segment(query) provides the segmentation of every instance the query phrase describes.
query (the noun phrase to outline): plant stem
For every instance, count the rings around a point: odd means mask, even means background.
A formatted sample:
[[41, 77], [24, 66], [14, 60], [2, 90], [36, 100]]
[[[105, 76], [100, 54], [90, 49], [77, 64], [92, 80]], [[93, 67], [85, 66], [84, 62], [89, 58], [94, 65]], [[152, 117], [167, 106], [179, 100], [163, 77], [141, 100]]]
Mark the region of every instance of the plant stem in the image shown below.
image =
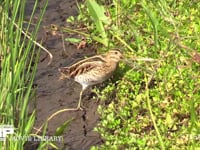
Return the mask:
[[146, 90], [145, 95], [146, 95], [147, 103], [151, 119], [153, 123], [156, 133], [158, 137], [159, 142], [162, 150], [165, 150], [165, 147], [160, 133], [155, 120], [152, 110], [149, 96], [149, 87], [148, 89], [149, 82], [147, 78], [146, 72], [145, 74], [145, 81], [146, 85], [145, 90], [146, 88], [145, 92]]

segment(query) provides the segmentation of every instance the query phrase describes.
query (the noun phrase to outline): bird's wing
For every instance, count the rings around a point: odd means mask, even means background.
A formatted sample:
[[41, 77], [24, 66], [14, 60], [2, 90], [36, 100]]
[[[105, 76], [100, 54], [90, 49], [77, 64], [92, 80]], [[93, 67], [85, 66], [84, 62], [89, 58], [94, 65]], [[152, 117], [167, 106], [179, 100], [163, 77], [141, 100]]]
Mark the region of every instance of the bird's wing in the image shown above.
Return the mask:
[[57, 70], [63, 74], [63, 76], [67, 77], [72, 78], [76, 75], [90, 70], [93, 68], [98, 66], [99, 64], [100, 66], [100, 62], [105, 62], [105, 60], [102, 55], [96, 55], [91, 57], [78, 61], [78, 62], [73, 64], [73, 65], [65, 67], [61, 67]]
[[96, 55], [82, 60], [80, 60], [69, 67], [75, 67], [76, 69], [76, 66], [79, 66], [84, 63], [89, 62], [97, 61], [101, 61], [105, 62], [105, 59], [101, 56], [103, 55]]
[[102, 66], [102, 62], [100, 61], [87, 61], [87, 62], [79, 64], [78, 66], [78, 63], [76, 67], [72, 66], [70, 68], [70, 77], [72, 78], [78, 75], [83, 74], [84, 74], [95, 68], [100, 67]]

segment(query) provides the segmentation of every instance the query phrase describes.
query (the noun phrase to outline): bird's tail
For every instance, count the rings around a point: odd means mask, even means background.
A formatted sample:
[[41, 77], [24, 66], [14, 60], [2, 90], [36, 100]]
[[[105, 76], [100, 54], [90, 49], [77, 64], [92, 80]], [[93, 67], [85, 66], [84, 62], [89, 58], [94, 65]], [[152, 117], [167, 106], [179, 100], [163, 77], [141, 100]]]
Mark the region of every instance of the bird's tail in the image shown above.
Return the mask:
[[69, 78], [69, 68], [67, 67], [61, 67], [57, 70], [61, 73], [61, 75], [59, 79], [60, 80], [67, 78]]

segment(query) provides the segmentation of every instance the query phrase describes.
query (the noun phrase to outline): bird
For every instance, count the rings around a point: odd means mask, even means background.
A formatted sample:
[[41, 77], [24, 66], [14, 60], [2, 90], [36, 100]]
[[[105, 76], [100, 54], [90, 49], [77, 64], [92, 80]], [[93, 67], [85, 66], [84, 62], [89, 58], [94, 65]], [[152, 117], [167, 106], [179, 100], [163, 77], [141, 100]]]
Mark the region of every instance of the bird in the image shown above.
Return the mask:
[[81, 101], [83, 92], [90, 86], [98, 84], [103, 82], [112, 76], [118, 65], [118, 64], [123, 57], [122, 53], [117, 49], [114, 49], [110, 50], [106, 53], [97, 55], [90, 57], [87, 58], [77, 62], [77, 63], [70, 65], [72, 66], [61, 67], [57, 70], [61, 73], [60, 80], [67, 79], [72, 79], [82, 85], [82, 89], [80, 93], [79, 98], [78, 104], [76, 110], [83, 110], [83, 108], [81, 106]]

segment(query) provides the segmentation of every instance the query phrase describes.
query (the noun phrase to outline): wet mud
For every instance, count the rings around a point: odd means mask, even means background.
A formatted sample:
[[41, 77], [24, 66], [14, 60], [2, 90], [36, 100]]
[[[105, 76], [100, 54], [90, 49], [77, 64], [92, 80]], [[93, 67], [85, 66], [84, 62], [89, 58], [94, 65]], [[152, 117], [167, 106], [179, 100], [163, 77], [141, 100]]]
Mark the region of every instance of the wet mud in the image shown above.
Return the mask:
[[[46, 119], [54, 113], [62, 109], [70, 108], [74, 108], [78, 105], [79, 94], [82, 86], [72, 80], [59, 80], [60, 75], [58, 71], [59, 67], [68, 65], [77, 59], [87, 56], [93, 55], [97, 52], [90, 45], [83, 48], [77, 49], [77, 45], [74, 45], [67, 42], [63, 43], [62, 34], [64, 38], [79, 36], [69, 33], [64, 33], [57, 31], [53, 32], [49, 29], [53, 26], [58, 26], [58, 27], [67, 25], [66, 18], [72, 15], [74, 16], [78, 15], [76, 1], [72, 0], [50, 0], [45, 14], [43, 20], [38, 37], [37, 41], [43, 41], [42, 45], [48, 49], [53, 55], [53, 60], [51, 65], [47, 66], [48, 61], [49, 59], [44, 51], [41, 51], [40, 61], [38, 67], [34, 83], [36, 86], [36, 96], [35, 100], [36, 112], [36, 121], [34, 126], [37, 130], [46, 120]], [[66, 121], [72, 119], [72, 120], [62, 136], [64, 140], [64, 147], [61, 149], [70, 150], [88, 150], [94, 145], [98, 145], [102, 143], [102, 140], [97, 132], [93, 131], [94, 127], [97, 125], [99, 118], [97, 111], [98, 101], [92, 98], [92, 94], [89, 88], [84, 94], [82, 104], [87, 108], [83, 111], [70, 111], [61, 113], [57, 115], [49, 121], [46, 135], [51, 136], [55, 135], [55, 130]], [[33, 0], [28, 0], [28, 2], [26, 10], [27, 14], [30, 14], [33, 4]], [[33, 150], [35, 146], [31, 146]], [[32, 131], [36, 133], [36, 130]]]

